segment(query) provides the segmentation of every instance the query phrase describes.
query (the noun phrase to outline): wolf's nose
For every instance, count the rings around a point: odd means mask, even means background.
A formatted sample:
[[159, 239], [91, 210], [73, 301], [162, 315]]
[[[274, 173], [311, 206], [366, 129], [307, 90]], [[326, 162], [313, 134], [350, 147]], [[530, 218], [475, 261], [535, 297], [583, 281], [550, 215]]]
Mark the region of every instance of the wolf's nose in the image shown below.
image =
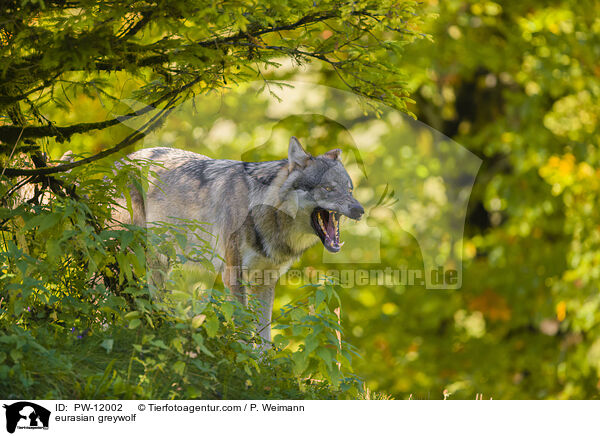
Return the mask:
[[355, 205], [353, 205], [350, 210], [350, 212], [351, 218], [356, 219], [360, 219], [364, 213], [364, 208], [359, 204]]

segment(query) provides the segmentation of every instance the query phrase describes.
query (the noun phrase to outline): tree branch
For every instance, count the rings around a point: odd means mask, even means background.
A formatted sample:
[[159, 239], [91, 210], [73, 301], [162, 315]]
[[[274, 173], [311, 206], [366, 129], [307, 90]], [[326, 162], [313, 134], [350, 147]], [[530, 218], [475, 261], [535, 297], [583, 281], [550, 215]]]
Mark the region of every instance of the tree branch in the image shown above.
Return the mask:
[[84, 159], [66, 164], [59, 165], [54, 167], [46, 167], [35, 169], [27, 169], [3, 168], [2, 173], [7, 177], [30, 176], [40, 176], [54, 174], [68, 171], [76, 167], [93, 162], [106, 157], [119, 151], [143, 138], [153, 130], [158, 127], [165, 117], [169, 115], [174, 108], [173, 104], [178, 100], [178, 97], [173, 97], [164, 108], [143, 126], [140, 130], [129, 135], [119, 143], [111, 148]]
[[63, 126], [61, 127], [52, 125], [40, 126], [0, 126], [0, 141], [7, 142], [15, 142], [19, 136], [23, 139], [28, 138], [57, 137], [64, 141], [74, 134], [85, 133], [94, 130], [107, 128], [121, 123], [126, 120], [143, 115], [155, 109], [157, 105], [168, 99], [173, 97], [188, 89], [199, 82], [200, 78], [198, 77], [187, 84], [162, 96], [152, 103], [137, 111], [126, 114], [107, 121], [87, 123], [81, 123], [69, 126]]

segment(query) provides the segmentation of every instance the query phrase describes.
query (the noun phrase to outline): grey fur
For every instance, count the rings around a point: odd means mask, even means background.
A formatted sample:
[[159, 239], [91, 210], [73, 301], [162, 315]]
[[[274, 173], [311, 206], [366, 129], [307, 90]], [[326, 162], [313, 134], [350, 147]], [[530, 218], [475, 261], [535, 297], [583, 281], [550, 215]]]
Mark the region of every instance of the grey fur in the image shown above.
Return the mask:
[[[310, 219], [316, 207], [334, 211], [358, 220], [364, 211], [360, 205], [352, 196], [352, 181], [338, 158], [340, 153], [339, 149], [314, 157], [305, 152], [296, 138], [291, 137], [287, 159], [264, 162], [245, 162], [229, 160], [216, 160], [191, 152], [169, 148], [149, 148], [130, 154], [129, 159], [143, 159], [161, 164], [149, 169], [156, 172], [156, 177], [151, 178], [145, 201], [143, 194], [132, 188], [133, 216], [116, 211], [115, 218], [123, 222], [131, 222], [141, 225], [157, 221], [172, 221], [176, 219], [191, 219], [210, 224], [209, 231], [216, 236], [214, 248], [221, 260], [214, 260], [215, 269], [222, 272], [224, 283], [240, 301], [247, 303], [247, 294], [240, 280], [251, 283], [249, 291], [262, 301], [259, 331], [262, 337], [270, 341], [270, 326], [275, 284], [279, 278], [305, 250], [320, 240]], [[268, 277], [260, 273], [265, 270], [278, 271], [274, 276]], [[249, 271], [247, 278], [241, 276], [241, 271]], [[262, 277], [261, 283], [255, 284], [257, 277]]]

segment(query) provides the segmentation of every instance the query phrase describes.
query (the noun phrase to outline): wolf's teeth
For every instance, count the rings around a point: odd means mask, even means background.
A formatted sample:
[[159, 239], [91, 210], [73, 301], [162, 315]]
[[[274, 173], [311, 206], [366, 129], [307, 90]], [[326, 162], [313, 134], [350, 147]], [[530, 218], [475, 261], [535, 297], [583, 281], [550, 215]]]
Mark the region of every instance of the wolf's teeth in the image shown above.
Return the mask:
[[327, 234], [326, 230], [320, 215], [318, 215], [318, 221], [321, 228], [324, 233]]

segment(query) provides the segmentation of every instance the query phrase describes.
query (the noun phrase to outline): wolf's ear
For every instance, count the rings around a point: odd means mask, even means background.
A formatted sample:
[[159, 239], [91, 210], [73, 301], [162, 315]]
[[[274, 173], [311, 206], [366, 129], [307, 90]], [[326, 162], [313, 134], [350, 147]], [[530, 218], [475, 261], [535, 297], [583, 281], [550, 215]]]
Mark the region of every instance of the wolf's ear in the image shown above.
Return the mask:
[[293, 170], [296, 166], [304, 168], [311, 157], [302, 147], [300, 143], [296, 137], [292, 136], [289, 145], [288, 153], [289, 171]]
[[338, 160], [338, 159], [342, 152], [341, 149], [337, 148], [335, 149], [333, 149], [323, 154], [324, 157], [334, 160]]

